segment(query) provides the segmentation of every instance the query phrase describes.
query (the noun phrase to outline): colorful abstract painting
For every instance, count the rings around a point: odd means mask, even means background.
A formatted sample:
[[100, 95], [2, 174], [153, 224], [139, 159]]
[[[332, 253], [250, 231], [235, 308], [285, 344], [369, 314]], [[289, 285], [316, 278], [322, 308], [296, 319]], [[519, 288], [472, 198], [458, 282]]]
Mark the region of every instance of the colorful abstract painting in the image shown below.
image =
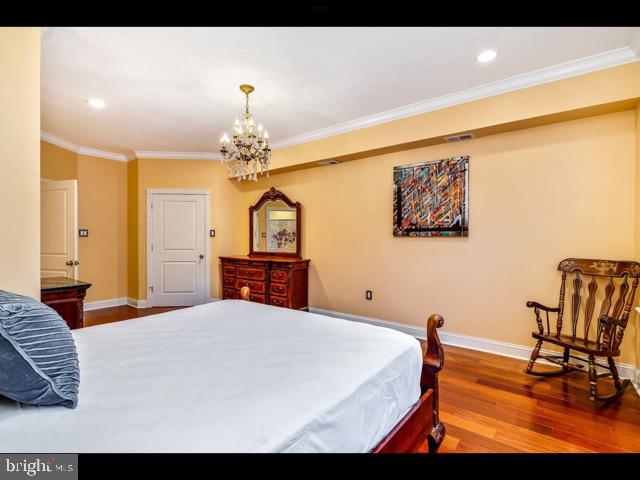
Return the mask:
[[411, 165], [394, 167], [393, 236], [468, 236], [468, 179], [469, 155], [452, 158]]

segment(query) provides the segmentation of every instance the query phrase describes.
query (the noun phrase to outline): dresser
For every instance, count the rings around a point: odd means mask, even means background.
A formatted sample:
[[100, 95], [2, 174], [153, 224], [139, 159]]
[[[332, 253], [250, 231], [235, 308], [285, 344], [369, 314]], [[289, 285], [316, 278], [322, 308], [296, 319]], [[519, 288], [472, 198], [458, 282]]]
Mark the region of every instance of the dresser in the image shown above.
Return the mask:
[[47, 305], [56, 311], [66, 322], [70, 329], [83, 328], [83, 303], [87, 289], [92, 285], [89, 283], [63, 277], [49, 277], [41, 279], [41, 302]]
[[257, 257], [245, 256], [221, 256], [222, 283], [223, 299], [240, 299], [240, 289], [246, 286], [250, 288], [250, 301], [299, 310], [308, 311], [308, 268], [310, 260], [293, 258], [264, 256]]

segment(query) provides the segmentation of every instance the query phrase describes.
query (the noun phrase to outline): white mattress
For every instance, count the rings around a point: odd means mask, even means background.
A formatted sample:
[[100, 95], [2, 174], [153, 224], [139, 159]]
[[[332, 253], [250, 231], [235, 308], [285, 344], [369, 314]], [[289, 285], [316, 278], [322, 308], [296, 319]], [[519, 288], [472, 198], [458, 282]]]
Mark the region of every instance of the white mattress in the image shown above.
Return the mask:
[[227, 300], [157, 315], [73, 331], [79, 355], [81, 378], [78, 408], [25, 406], [0, 397], [0, 452], [366, 452], [374, 448], [418, 399], [422, 359], [418, 340], [394, 330], [319, 315], [236, 300]]

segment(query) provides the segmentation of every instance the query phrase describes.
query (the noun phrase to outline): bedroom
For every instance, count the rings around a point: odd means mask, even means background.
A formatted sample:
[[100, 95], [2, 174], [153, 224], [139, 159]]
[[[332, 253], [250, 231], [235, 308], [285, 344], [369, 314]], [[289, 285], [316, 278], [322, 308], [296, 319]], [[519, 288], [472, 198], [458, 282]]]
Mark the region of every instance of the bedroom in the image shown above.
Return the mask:
[[[2, 217], [14, 227], [1, 233], [0, 290], [38, 300], [24, 305], [53, 315], [39, 300], [58, 311], [77, 351], [80, 374], [72, 409], [57, 404], [34, 408], [17, 401], [10, 366], [3, 371], [0, 452], [45, 452], [388, 451], [593, 453], [640, 451], [638, 295], [618, 297], [623, 284], [634, 294], [640, 251], [640, 27], [260, 28], [0, 27], [0, 58], [7, 74], [2, 77]], [[251, 400], [208, 414], [202, 399], [223, 402], [226, 396], [248, 398], [247, 384], [216, 393], [213, 385], [233, 372], [259, 383], [261, 376], [283, 384], [262, 398], [264, 418], [235, 423], [241, 409], [258, 408]], [[228, 170], [244, 163], [220, 161], [235, 145], [220, 141], [239, 129], [250, 111], [259, 143], [251, 164], [269, 172], [240, 180]], [[586, 329], [598, 347], [547, 334], [547, 312], [555, 334], [558, 305], [564, 305], [563, 333], [584, 339], [582, 317], [592, 318]], [[213, 439], [172, 406], [172, 402], [190, 403], [203, 421], [226, 424]], [[29, 352], [18, 345], [14, 309], [3, 305], [2, 335], [25, 359]], [[411, 385], [388, 403], [383, 378], [371, 370], [402, 371], [395, 379]], [[543, 330], [542, 354], [560, 365], [539, 359], [533, 371], [563, 374], [540, 378], [523, 373]], [[595, 391], [588, 354], [619, 373], [620, 381], [599, 377]], [[141, 403], [123, 408], [98, 371]], [[206, 382], [187, 395], [194, 378], [181, 372], [217, 365]], [[292, 386], [307, 386], [317, 402], [304, 407]], [[364, 408], [359, 411], [345, 399], [357, 380]], [[284, 224], [294, 235], [282, 247], [271, 233]], [[249, 62], [233, 40], [237, 34], [253, 47]], [[340, 398], [332, 398], [326, 384], [304, 374], [327, 375]], [[167, 400], [147, 403], [153, 392], [167, 394]], [[444, 324], [435, 319], [427, 336], [427, 317], [441, 314]], [[321, 407], [335, 403], [340, 408], [320, 416]], [[296, 416], [311, 415], [317, 423], [301, 424]], [[104, 432], [99, 437], [85, 433], [88, 425]], [[172, 352], [169, 360], [153, 361], [163, 351]], [[413, 368], [393, 365], [402, 356]], [[455, 205], [440, 218], [438, 206]], [[575, 358], [562, 357], [568, 343]], [[280, 431], [311, 431], [307, 437]], [[64, 433], [53, 432], [64, 417]]]

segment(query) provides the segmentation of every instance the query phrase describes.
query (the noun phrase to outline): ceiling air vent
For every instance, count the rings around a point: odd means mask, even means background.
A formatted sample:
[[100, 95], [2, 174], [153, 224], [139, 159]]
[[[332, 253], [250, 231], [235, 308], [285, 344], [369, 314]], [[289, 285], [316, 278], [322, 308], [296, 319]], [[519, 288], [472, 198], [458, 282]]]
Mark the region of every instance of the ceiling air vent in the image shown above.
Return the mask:
[[327, 166], [340, 164], [341, 162], [337, 160], [331, 159], [332, 160], [327, 160], [318, 162], [318, 165], [323, 166]]
[[472, 139], [476, 138], [474, 137], [476, 136], [472, 133], [462, 133], [464, 134], [455, 135], [444, 137], [445, 142], [449, 143], [462, 141]]

